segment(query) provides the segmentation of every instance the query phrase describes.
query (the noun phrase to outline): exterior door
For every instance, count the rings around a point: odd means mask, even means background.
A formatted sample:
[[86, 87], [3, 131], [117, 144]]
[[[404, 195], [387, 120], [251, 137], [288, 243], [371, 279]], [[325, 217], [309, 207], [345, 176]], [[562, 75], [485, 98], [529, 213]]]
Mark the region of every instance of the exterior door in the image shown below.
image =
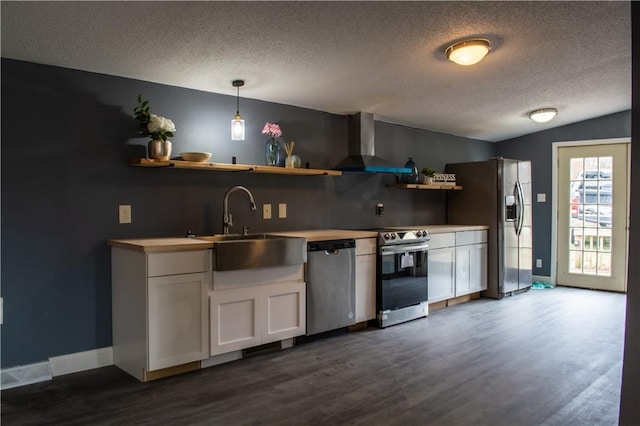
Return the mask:
[[557, 283], [561, 285], [621, 292], [626, 292], [628, 209], [628, 144], [615, 144], [562, 147], [558, 149], [558, 228], [557, 250], [558, 254]]

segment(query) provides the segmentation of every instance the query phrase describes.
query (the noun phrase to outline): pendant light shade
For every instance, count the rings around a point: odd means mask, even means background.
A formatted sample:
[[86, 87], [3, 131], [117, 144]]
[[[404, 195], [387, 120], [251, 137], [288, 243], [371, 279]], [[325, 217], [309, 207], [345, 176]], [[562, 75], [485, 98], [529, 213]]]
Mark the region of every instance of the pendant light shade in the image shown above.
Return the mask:
[[245, 124], [239, 112], [239, 88], [244, 85], [244, 80], [234, 80], [232, 83], [233, 86], [237, 88], [237, 110], [233, 120], [231, 122], [231, 140], [240, 141], [245, 140]]
[[556, 108], [543, 108], [545, 109], [540, 109], [529, 112], [528, 116], [532, 120], [541, 123], [547, 122], [555, 118], [558, 112]]
[[448, 59], [460, 65], [466, 66], [476, 64], [481, 60], [489, 53], [491, 48], [489, 40], [485, 39], [471, 39], [456, 43], [448, 47], [445, 51], [445, 53]]

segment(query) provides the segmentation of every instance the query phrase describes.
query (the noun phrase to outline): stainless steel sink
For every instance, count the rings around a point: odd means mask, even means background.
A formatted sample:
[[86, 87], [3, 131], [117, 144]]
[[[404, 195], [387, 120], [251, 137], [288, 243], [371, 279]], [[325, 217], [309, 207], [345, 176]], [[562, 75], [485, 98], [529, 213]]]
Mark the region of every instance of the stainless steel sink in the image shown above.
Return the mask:
[[301, 237], [291, 237], [268, 234], [250, 234], [248, 235], [217, 235], [197, 237], [197, 239], [213, 242], [212, 261], [213, 270], [223, 271], [294, 265], [305, 263], [307, 259], [306, 240]]

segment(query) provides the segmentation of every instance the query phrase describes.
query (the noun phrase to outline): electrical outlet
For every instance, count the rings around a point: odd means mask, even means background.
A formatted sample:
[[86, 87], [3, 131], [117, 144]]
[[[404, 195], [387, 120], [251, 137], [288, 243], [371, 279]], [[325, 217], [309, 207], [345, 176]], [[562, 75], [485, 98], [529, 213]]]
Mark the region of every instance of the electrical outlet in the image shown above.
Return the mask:
[[287, 207], [286, 203], [280, 203], [278, 206], [278, 217], [281, 218], [286, 218], [287, 216]]
[[536, 259], [536, 268], [542, 268], [542, 259]]
[[263, 219], [271, 219], [272, 217], [271, 208], [271, 204], [263, 204]]
[[384, 213], [384, 207], [383, 203], [378, 203], [376, 206], [376, 216], [382, 216]]
[[119, 223], [121, 224], [125, 224], [132, 223], [132, 220], [131, 205], [119, 205]]
[[538, 193], [537, 196], [537, 202], [544, 203], [546, 202], [546, 193]]

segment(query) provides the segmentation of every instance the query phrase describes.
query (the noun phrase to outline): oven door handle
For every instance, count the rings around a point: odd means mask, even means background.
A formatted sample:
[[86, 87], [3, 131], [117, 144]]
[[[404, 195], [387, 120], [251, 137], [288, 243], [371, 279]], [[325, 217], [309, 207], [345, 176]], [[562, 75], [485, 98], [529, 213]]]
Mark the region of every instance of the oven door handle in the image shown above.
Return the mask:
[[427, 243], [420, 244], [404, 245], [390, 246], [386, 246], [380, 247], [380, 255], [395, 254], [399, 254], [420, 251], [424, 251], [428, 250], [429, 244]]

